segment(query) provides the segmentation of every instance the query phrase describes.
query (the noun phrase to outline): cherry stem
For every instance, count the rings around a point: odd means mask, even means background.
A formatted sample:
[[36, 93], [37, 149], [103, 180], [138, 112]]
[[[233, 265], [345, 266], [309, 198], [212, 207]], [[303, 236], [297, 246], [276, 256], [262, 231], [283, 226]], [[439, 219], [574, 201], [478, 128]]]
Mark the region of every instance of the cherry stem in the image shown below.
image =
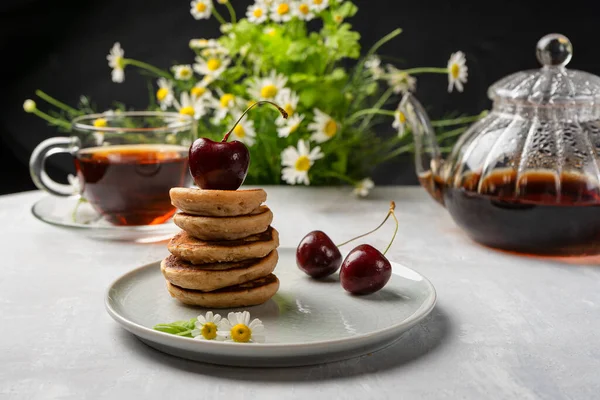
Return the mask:
[[[373, 233], [379, 229], [384, 225], [391, 215], [394, 215], [394, 220], [395, 218], [394, 212], [395, 206], [395, 202], [392, 201], [390, 204], [390, 207], [386, 216], [379, 226], [378, 226], [374, 229], [368, 232], [353, 238], [342, 243], [336, 246], [339, 247], [343, 246], [351, 242], [361, 238], [367, 236], [372, 233]], [[394, 236], [395, 238], [395, 233]]]
[[230, 130], [223, 136], [222, 142], [227, 142], [231, 134], [244, 117], [253, 107], [267, 103], [277, 108], [277, 109], [281, 114], [284, 119], [288, 119], [288, 113], [281, 107], [277, 104], [270, 101], [265, 100], [256, 102], [248, 107], [241, 115]]
[[[387, 247], [383, 253], [384, 257], [386, 253], [387, 253], [395, 239], [397, 233], [399, 228], [399, 223], [397, 218], [394, 212], [394, 207], [391, 207], [390, 209], [389, 216], [390, 214], [393, 218], [395, 222], [395, 228], [394, 233], [390, 242]], [[393, 202], [391, 203], [395, 206], [393, 203]]]

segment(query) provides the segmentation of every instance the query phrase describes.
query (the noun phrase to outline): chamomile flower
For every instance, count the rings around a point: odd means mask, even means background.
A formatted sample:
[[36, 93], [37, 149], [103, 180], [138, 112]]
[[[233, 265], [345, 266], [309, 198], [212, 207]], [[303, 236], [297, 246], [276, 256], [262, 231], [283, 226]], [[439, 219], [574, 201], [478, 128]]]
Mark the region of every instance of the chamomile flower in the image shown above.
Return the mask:
[[192, 49], [214, 48], [219, 46], [218, 42], [214, 39], [206, 39], [203, 38], [199, 39], [191, 39], [189, 42], [189, 47]]
[[374, 188], [375, 186], [373, 181], [369, 178], [366, 178], [356, 183], [353, 190], [353, 194], [359, 197], [365, 197], [369, 195], [370, 190]]
[[397, 130], [399, 138], [400, 137], [404, 136], [406, 125], [406, 116], [403, 111], [400, 103], [394, 113], [394, 120], [392, 124], [392, 127]]
[[365, 67], [373, 77], [374, 79], [378, 79], [382, 77], [384, 73], [384, 71], [382, 67], [381, 66], [381, 59], [377, 56], [373, 55], [371, 56], [365, 60], [364, 65]]
[[210, 102], [215, 111], [214, 116], [214, 122], [217, 123], [221, 122], [229, 113], [232, 113], [238, 109], [238, 105], [239, 101], [233, 94], [229, 93], [224, 93], [219, 91], [219, 98], [213, 98]]
[[162, 110], [166, 110], [166, 108], [171, 106], [173, 102], [174, 98], [173, 91], [173, 83], [165, 78], [159, 78], [157, 81], [158, 89], [156, 93], [156, 98]]
[[313, 20], [315, 16], [312, 9], [310, 5], [311, 0], [302, 0], [294, 4], [293, 13], [294, 17], [295, 16], [302, 20], [308, 21]]
[[196, 57], [196, 62], [193, 66], [194, 70], [198, 73], [209, 77], [214, 80], [218, 78], [226, 69], [230, 65], [231, 60], [219, 51], [212, 51], [214, 52], [209, 52], [203, 57]]
[[195, 324], [196, 328], [192, 330], [191, 334], [195, 339], [202, 340], [214, 340], [219, 338], [218, 334], [217, 334], [222, 324], [222, 317], [218, 314], [214, 314], [211, 310], [204, 315], [199, 315]]
[[212, 97], [212, 94], [210, 90], [206, 87], [206, 83], [202, 81], [199, 81], [190, 91], [190, 93], [192, 97], [192, 99], [196, 100], [200, 100], [207, 101]]
[[291, 0], [274, 0], [272, 3], [270, 17], [273, 21], [278, 22], [286, 22], [290, 21], [293, 16], [292, 4]]
[[192, 117], [197, 120], [204, 116], [207, 112], [205, 103], [200, 99], [196, 99], [187, 92], [182, 92], [180, 97], [180, 101], [178, 103], [177, 99], [174, 99], [174, 105], [180, 114], [187, 115]]
[[304, 116], [299, 114], [295, 114], [289, 117], [286, 121], [286, 123], [278, 127], [278, 136], [282, 138], [288, 137], [291, 134], [297, 131], [301, 124], [304, 119]]
[[248, 21], [256, 24], [260, 24], [266, 21], [268, 14], [268, 6], [258, 2], [247, 8], [246, 15]]
[[448, 88], [448, 92], [452, 92], [454, 86], [459, 92], [463, 92], [463, 84], [467, 82], [468, 73], [468, 69], [466, 65], [466, 59], [465, 54], [461, 51], [455, 52], [457, 53], [452, 53], [447, 65], [448, 71], [448, 77], [449, 83]]
[[220, 330], [216, 333], [223, 339], [228, 342], [249, 343], [260, 342], [264, 342], [266, 332], [261, 320], [257, 319], [250, 320], [250, 315], [248, 311], [243, 312], [230, 312], [227, 317], [228, 318], [221, 321]]
[[[254, 126], [253, 122], [246, 117], [248, 116], [244, 116], [240, 122], [236, 125], [232, 131], [232, 136], [237, 140], [245, 144], [250, 147], [255, 143], [256, 132]], [[239, 118], [239, 114], [233, 119], [237, 120]]]
[[289, 146], [282, 152], [281, 156], [283, 169], [282, 170], [282, 179], [289, 184], [293, 185], [302, 183], [306, 185], [310, 184], [308, 173], [315, 161], [324, 157], [320, 147], [318, 146], [311, 150], [307, 141], [300, 139], [297, 144], [297, 148], [293, 146]]
[[179, 80], [186, 81], [191, 79], [193, 75], [193, 71], [191, 66], [189, 65], [176, 65], [171, 68], [174, 74], [175, 78], [175, 79]]
[[[288, 113], [288, 117], [293, 116], [296, 112], [299, 100], [299, 96], [289, 88], [285, 88], [280, 90], [275, 98], [275, 102], [282, 106], [283, 109]], [[282, 125], [286, 123], [286, 120], [280, 115], [275, 121], [277, 125]]]
[[312, 132], [311, 138], [310, 139], [318, 143], [322, 143], [327, 141], [334, 137], [338, 133], [339, 129], [339, 125], [332, 117], [318, 109], [315, 108], [314, 111], [315, 115], [313, 121], [308, 125], [308, 129]]
[[388, 64], [386, 67], [387, 71], [387, 77], [388, 84], [393, 90], [395, 94], [402, 93], [406, 93], [415, 90], [416, 86], [416, 78], [415, 78], [403, 71], [396, 68], [392, 65]]
[[248, 92], [251, 97], [255, 99], [266, 100], [273, 100], [284, 87], [287, 82], [287, 77], [272, 70], [269, 75], [270, 76], [255, 79], [250, 85], [248, 89]]
[[111, 49], [109, 54], [107, 58], [109, 66], [112, 68], [111, 77], [113, 82], [120, 83], [124, 82], [124, 51], [121, 47], [119, 42], [116, 42]]
[[213, 5], [211, 0], [195, 0], [190, 3], [191, 9], [190, 11], [193, 17], [197, 20], [210, 18], [212, 11]]
[[327, 8], [329, 4], [329, 0], [308, 0], [311, 4], [311, 8], [317, 13], [322, 11]]
[[26, 99], [23, 104], [23, 108], [25, 112], [30, 113], [34, 112], [36, 109], [36, 102], [30, 99]]

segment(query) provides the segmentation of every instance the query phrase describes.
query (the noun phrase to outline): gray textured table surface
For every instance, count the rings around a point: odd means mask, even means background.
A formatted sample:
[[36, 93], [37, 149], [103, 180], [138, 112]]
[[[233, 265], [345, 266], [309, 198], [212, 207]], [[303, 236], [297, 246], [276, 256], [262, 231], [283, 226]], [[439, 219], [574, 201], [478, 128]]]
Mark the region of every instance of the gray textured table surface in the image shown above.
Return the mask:
[[[116, 324], [104, 310], [103, 295], [110, 282], [128, 270], [167, 255], [165, 244], [132, 244], [91, 240], [35, 220], [29, 212], [31, 204], [45, 194], [34, 192], [0, 197], [0, 239], [3, 263], [0, 279], [0, 399], [82, 399], [163, 398], [249, 399], [326, 398], [394, 399], [403, 398], [446, 399], [583, 399], [598, 398], [600, 391], [600, 259], [555, 260], [520, 257], [490, 250], [474, 244], [462, 234], [442, 208], [429, 199], [420, 188], [378, 188], [368, 200], [357, 200], [341, 189], [269, 187], [267, 204], [273, 209], [282, 246], [295, 246], [304, 234], [313, 229], [323, 229], [337, 242], [370, 229], [385, 213], [389, 199], [396, 201], [401, 228], [388, 258], [418, 270], [434, 283], [440, 299], [430, 318], [404, 335], [394, 346], [369, 356], [321, 366], [270, 370], [243, 369], [204, 365], [167, 356], [146, 346]], [[368, 241], [383, 248], [393, 226], [387, 225], [387, 229]]]

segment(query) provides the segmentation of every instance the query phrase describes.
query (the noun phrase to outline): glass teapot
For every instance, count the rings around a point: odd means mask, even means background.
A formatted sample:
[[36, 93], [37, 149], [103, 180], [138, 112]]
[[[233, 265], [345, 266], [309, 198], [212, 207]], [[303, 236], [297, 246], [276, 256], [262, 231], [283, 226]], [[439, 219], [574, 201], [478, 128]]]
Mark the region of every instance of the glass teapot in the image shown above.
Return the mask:
[[408, 93], [399, 106], [413, 132], [416, 151], [416, 167], [420, 183], [438, 202], [446, 207], [457, 224], [474, 240], [492, 247], [524, 253], [567, 255], [600, 254], [600, 77], [585, 72], [565, 69], [572, 56], [572, 45], [564, 35], [550, 33], [537, 43], [537, 58], [542, 65], [541, 69], [518, 72], [496, 82], [488, 89], [488, 96], [494, 102], [491, 112], [468, 129], [459, 139], [447, 159], [442, 158], [429, 118], [416, 98]]

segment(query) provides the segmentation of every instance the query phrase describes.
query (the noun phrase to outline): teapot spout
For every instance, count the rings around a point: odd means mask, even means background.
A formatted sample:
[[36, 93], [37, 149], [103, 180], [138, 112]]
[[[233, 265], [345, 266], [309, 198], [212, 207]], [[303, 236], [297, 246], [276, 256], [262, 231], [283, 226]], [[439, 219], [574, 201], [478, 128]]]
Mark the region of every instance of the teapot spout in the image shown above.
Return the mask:
[[412, 132], [415, 148], [415, 167], [418, 178], [421, 185], [438, 203], [444, 205], [443, 195], [444, 187], [444, 181], [441, 175], [441, 169], [444, 161], [441, 154], [433, 127], [427, 114], [420, 102], [412, 94], [407, 93], [401, 101], [399, 109], [403, 114]]

